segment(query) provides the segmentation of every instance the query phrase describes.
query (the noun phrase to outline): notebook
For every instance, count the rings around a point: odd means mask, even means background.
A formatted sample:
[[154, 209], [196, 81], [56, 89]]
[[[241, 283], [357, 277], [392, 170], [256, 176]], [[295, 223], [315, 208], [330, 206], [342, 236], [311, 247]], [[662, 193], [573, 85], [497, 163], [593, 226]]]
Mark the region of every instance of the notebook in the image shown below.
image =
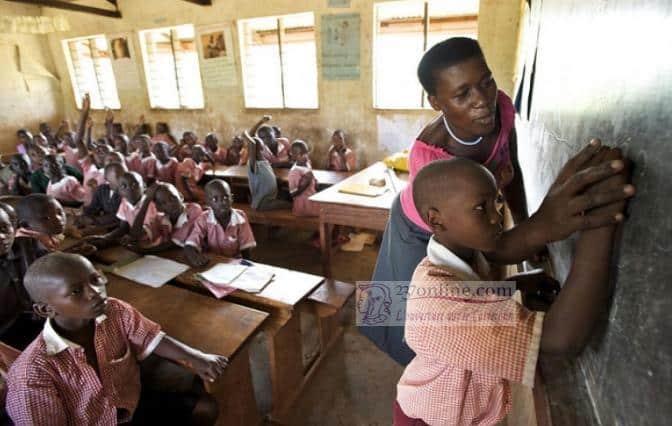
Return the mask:
[[228, 285], [244, 272], [249, 267], [236, 263], [219, 263], [206, 271], [197, 274], [201, 279], [216, 285]]
[[375, 197], [379, 196], [389, 190], [385, 187], [378, 187], [363, 183], [350, 183], [352, 184], [345, 185], [339, 189], [339, 192], [344, 193], [364, 196], [371, 197]]
[[135, 282], [155, 288], [160, 287], [169, 281], [188, 270], [189, 266], [175, 261], [151, 255], [147, 255], [125, 265], [111, 267], [111, 272], [117, 275]]
[[[201, 273], [197, 274], [197, 278], [218, 297], [226, 292], [228, 288], [237, 289], [252, 293], [259, 293], [272, 280], [275, 274], [272, 270], [246, 262], [248, 265], [236, 263], [221, 263], [214, 266], [208, 270]], [[212, 286], [217, 287], [222, 287], [222, 291], [213, 292]]]

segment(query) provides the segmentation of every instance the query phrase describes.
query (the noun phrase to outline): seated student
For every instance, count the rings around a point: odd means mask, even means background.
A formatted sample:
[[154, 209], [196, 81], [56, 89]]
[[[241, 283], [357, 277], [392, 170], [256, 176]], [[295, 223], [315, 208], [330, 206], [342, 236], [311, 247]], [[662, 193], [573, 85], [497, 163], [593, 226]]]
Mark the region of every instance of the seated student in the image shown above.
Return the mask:
[[220, 147], [218, 139], [215, 133], [208, 133], [205, 138], [204, 144], [208, 152], [216, 164], [226, 164], [228, 156], [228, 151], [225, 147]]
[[76, 223], [79, 228], [96, 227], [110, 228], [115, 227], [119, 224], [119, 219], [115, 216], [118, 210], [121, 202], [121, 196], [118, 190], [121, 177], [127, 172], [125, 164], [114, 162], [105, 166], [104, 173], [106, 183], [98, 186], [95, 191], [91, 203], [83, 208], [83, 215], [78, 217]]
[[230, 166], [233, 165], [247, 165], [248, 159], [248, 153], [247, 148], [245, 145], [245, 141], [240, 136], [236, 135], [232, 140], [231, 144], [227, 150], [227, 158], [225, 164]]
[[33, 137], [30, 131], [26, 129], [20, 129], [16, 132], [17, 140], [17, 152], [21, 154], [27, 154], [29, 148], [33, 142]]
[[332, 145], [330, 147], [328, 151], [328, 156], [327, 169], [337, 171], [353, 171], [355, 168], [356, 160], [354, 152], [345, 144], [345, 136], [342, 130], [339, 129], [334, 131], [331, 140]]
[[[530, 310], [512, 297], [502, 297], [499, 288], [489, 296], [476, 296], [476, 290], [464, 298], [444, 297], [469, 281], [497, 281], [483, 253], [493, 251], [503, 231], [502, 208], [495, 177], [487, 168], [466, 158], [432, 161], [419, 171], [413, 183], [413, 199], [420, 214], [433, 232], [427, 250], [427, 256], [416, 268], [411, 282], [416, 294], [437, 294], [437, 297], [414, 297], [410, 291], [406, 309], [405, 339], [416, 355], [406, 368], [398, 384], [397, 402], [394, 411], [394, 424], [427, 424], [438, 425], [495, 424], [504, 419], [511, 408], [510, 381], [532, 387], [539, 351], [573, 356], [581, 351], [609, 298], [608, 272], [614, 229], [613, 225], [581, 232], [576, 246], [575, 261], [561, 291], [546, 313]], [[589, 195], [603, 186], [622, 188], [625, 193], [634, 194], [634, 187], [625, 184], [627, 178], [624, 172], [587, 190]], [[535, 293], [544, 288], [533, 280], [512, 278], [523, 293]], [[623, 202], [598, 209], [613, 214], [614, 222], [623, 221]], [[583, 206], [576, 206], [580, 211], [590, 209], [590, 195]], [[490, 318], [488, 323], [469, 324], [480, 318]], [[450, 322], [458, 316], [461, 322]]]
[[152, 138], [152, 144], [156, 144], [158, 142], [162, 142], [166, 143], [169, 147], [173, 147], [177, 146], [177, 141], [172, 135], [168, 123], [164, 122], [156, 122], [156, 134]]
[[31, 192], [30, 177], [31, 179], [30, 160], [26, 154], [14, 154], [11, 158], [7, 170], [9, 171], [9, 175], [5, 185], [5, 195], [19, 195], [21, 196], [30, 194]]
[[156, 164], [156, 157], [152, 154], [151, 143], [151, 138], [147, 135], [143, 134], [134, 139], [136, 145], [140, 154], [140, 174], [148, 185], [154, 182], [155, 178]]
[[[17, 222], [17, 228], [15, 233], [14, 248], [16, 263], [22, 277], [28, 267], [34, 260], [51, 252], [59, 250], [64, 237], [67, 220], [65, 212], [60, 203], [54, 198], [45, 194], [31, 194], [22, 198], [16, 206]], [[67, 248], [65, 251], [89, 255], [96, 251], [94, 247], [84, 241]]]
[[203, 189], [197, 184], [203, 177], [207, 169], [211, 167], [214, 162], [203, 146], [199, 145], [194, 145], [191, 149], [191, 158], [187, 157], [177, 165], [175, 175], [175, 182], [178, 189], [187, 201], [197, 202], [201, 204], [205, 202], [205, 197]]
[[66, 175], [64, 169], [64, 165], [61, 158], [52, 154], [46, 156], [43, 162], [43, 167], [45, 175], [49, 178], [46, 194], [54, 197], [63, 205], [69, 207], [80, 207], [83, 203], [87, 205], [91, 198], [91, 192], [87, 192], [86, 188], [80, 184], [78, 180], [72, 176]]
[[114, 151], [116, 152], [111, 152], [105, 156], [104, 165], [104, 167], [112, 163], [116, 163], [121, 164], [127, 169], [126, 162], [124, 158], [124, 157], [121, 153]]
[[[30, 176], [31, 193], [46, 193], [47, 187], [49, 184], [49, 178], [44, 174], [43, 166], [44, 158], [48, 153], [45, 149], [38, 145], [32, 145], [29, 150], [29, 154], [32, 172]], [[63, 168], [66, 174], [74, 177], [81, 183], [83, 179], [82, 173], [77, 169], [64, 163]]]
[[194, 146], [198, 143], [198, 139], [196, 135], [193, 131], [185, 131], [180, 142], [178, 146], [174, 148], [173, 154], [179, 161], [183, 161], [184, 159], [192, 156], [191, 150], [193, 146]]
[[143, 221], [145, 213], [150, 203], [154, 203], [158, 212], [160, 213], [161, 221], [162, 244], [156, 247], [152, 247], [150, 251], [155, 252], [163, 250], [175, 246], [184, 247], [187, 239], [190, 235], [196, 221], [204, 211], [199, 204], [189, 202], [185, 203], [182, 196], [172, 184], [158, 183], [148, 189], [146, 193], [141, 211], [138, 215], [137, 222]]
[[288, 144], [283, 143], [275, 137], [275, 133], [272, 127], [267, 125], [261, 125], [256, 132], [257, 136], [264, 142], [261, 146], [263, 157], [275, 168], [289, 168], [292, 164], [289, 158], [289, 148]]
[[263, 157], [264, 142], [261, 139], [253, 138], [247, 130], [243, 133], [248, 141], [248, 150], [249, 154], [248, 167], [248, 179], [251, 196], [251, 208], [259, 210], [266, 210], [287, 209], [291, 208], [291, 203], [278, 198], [278, 192], [276, 176], [269, 161]]
[[127, 154], [125, 158], [127, 167], [129, 171], [138, 173], [142, 173], [142, 155], [139, 150], [136, 140], [137, 138], [132, 139], [130, 142], [122, 138], [117, 140], [118, 144], [126, 146], [126, 150]]
[[22, 350], [38, 335], [44, 322], [32, 314], [31, 302], [22, 284], [23, 276], [23, 271], [14, 243], [17, 219], [13, 208], [7, 204], [0, 202], [0, 341], [20, 350]]
[[143, 195], [146, 189], [142, 178], [137, 172], [125, 172], [119, 180], [118, 191], [122, 198], [116, 215], [120, 222], [119, 227], [103, 235], [88, 236], [85, 241], [99, 248], [109, 247], [116, 244], [120, 244], [133, 248], [137, 247], [142, 248], [154, 247], [162, 242], [162, 236], [160, 232], [160, 219], [154, 203], [149, 203], [143, 221], [138, 221], [138, 226], [134, 226], [143, 205]]
[[249, 222], [244, 212], [240, 210], [232, 208], [233, 200], [229, 186], [224, 180], [216, 179], [209, 182], [205, 185], [206, 201], [209, 209], [202, 213], [195, 222], [191, 232], [186, 240], [185, 251], [188, 262], [193, 266], [205, 266], [209, 261], [202, 252], [211, 252], [218, 255], [229, 257], [241, 257], [249, 259], [250, 255], [249, 251], [257, 245]]
[[292, 212], [296, 216], [319, 216], [319, 205], [308, 199], [317, 192], [317, 182], [313, 174], [309, 164], [308, 155], [309, 150], [306, 143], [300, 139], [293, 142], [291, 147], [292, 157], [295, 161], [295, 163], [290, 170], [288, 176], [289, 189], [293, 202]]
[[204, 381], [213, 382], [229, 363], [226, 357], [204, 353], [167, 336], [157, 324], [148, 319], [126, 302], [105, 296], [106, 279], [85, 257], [55, 252], [35, 262], [25, 275], [24, 284], [34, 302], [33, 310], [46, 319], [43, 331], [13, 363], [8, 374], [7, 412], [17, 426], [45, 424], [65, 425], [86, 424], [114, 425], [131, 421], [136, 424], [214, 424], [218, 415], [216, 401], [205, 392], [200, 380], [189, 392], [155, 391], [141, 386], [139, 362], [153, 354], [189, 368]]
[[177, 159], [170, 155], [170, 146], [164, 142], [156, 142], [152, 148], [152, 152], [156, 159], [155, 168], [155, 177], [157, 181], [166, 183], [175, 184], [175, 176], [178, 163]]

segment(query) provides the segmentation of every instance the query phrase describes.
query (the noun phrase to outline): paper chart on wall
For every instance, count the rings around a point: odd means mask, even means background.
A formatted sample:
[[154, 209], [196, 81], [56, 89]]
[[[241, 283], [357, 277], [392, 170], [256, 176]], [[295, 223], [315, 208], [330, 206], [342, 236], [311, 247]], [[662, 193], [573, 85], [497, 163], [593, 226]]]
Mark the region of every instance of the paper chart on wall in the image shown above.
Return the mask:
[[215, 25], [217, 26], [198, 27], [197, 32], [201, 70], [204, 87], [217, 88], [235, 86], [237, 82], [231, 26], [225, 25]]
[[321, 15], [322, 75], [325, 80], [357, 80], [360, 76], [360, 23], [361, 19], [359, 14], [337, 14], [333, 15]]
[[106, 35], [110, 45], [110, 57], [115, 78], [118, 90], [123, 91], [134, 90], [141, 87], [136, 54], [133, 47], [132, 36], [130, 33], [118, 33]]

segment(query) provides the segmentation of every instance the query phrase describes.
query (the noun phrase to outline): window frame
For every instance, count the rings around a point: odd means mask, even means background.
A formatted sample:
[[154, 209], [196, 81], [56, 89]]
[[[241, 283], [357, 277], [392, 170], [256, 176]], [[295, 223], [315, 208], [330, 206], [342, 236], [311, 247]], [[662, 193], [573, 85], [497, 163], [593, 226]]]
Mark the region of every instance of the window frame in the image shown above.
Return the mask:
[[[198, 35], [195, 24], [189, 23], [185, 23], [166, 26], [137, 30], [137, 36], [139, 42], [144, 74], [147, 98], [150, 110], [163, 111], [194, 111], [205, 110], [206, 106], [205, 91], [203, 85], [203, 81], [200, 56], [197, 39]], [[177, 107], [170, 107], [152, 106], [152, 96], [150, 93], [150, 88], [149, 79], [150, 79], [147, 47], [143, 39], [145, 33], [156, 31], [167, 30], [171, 31], [176, 28], [183, 26], [191, 26], [194, 34], [194, 45], [198, 67], [198, 75], [200, 80], [201, 96], [203, 100], [203, 105], [198, 107], [189, 107], [181, 105]], [[180, 89], [178, 79], [177, 70], [175, 71], [176, 81], [176, 88], [178, 95], [178, 99], [181, 103]], [[173, 59], [176, 69], [175, 51], [171, 44]]]
[[[318, 42], [316, 16], [315, 11], [310, 11], [298, 12], [285, 14], [249, 17], [236, 20], [236, 24], [240, 57], [240, 69], [242, 78], [243, 100], [243, 105], [246, 110], [279, 110], [302, 111], [309, 111], [313, 112], [320, 109], [320, 77], [318, 55]], [[276, 21], [277, 41], [279, 60], [280, 85], [283, 106], [248, 106], [246, 90], [246, 50], [247, 48], [243, 26], [246, 21], [251, 21], [257, 19], [272, 19]], [[283, 45], [285, 36], [284, 32], [285, 28], [283, 18], [295, 15], [307, 14], [308, 13], [312, 14], [313, 22], [315, 57], [316, 91], [316, 105], [313, 107], [295, 107], [287, 106], [286, 93], [285, 73], [283, 55]]]
[[[75, 37], [61, 40], [61, 45], [63, 49], [67, 68], [70, 76], [71, 85], [75, 102], [76, 109], [81, 111], [82, 107], [82, 97], [84, 93], [79, 94], [79, 84], [77, 80], [76, 74], [70, 47], [69, 43], [84, 40], [89, 40], [97, 38], [103, 38], [109, 51], [109, 41], [105, 34], [95, 34], [91, 35]], [[115, 108], [104, 105], [100, 108], [95, 108], [91, 106], [91, 110], [97, 110], [102, 111], [108, 109], [116, 111], [120, 111], [122, 106], [115, 74], [114, 73], [114, 69], [112, 67], [112, 74], [115, 92], [120, 106]], [[94, 72], [97, 83], [98, 84], [99, 78], [98, 74]], [[99, 93], [101, 85], [97, 84]], [[102, 101], [102, 92], [100, 95]]]
[[[379, 9], [398, 2], [408, 2], [408, 0], [396, 0], [398, 1], [378, 2], [373, 4], [373, 17], [372, 50], [371, 58], [372, 66], [372, 106], [374, 110], [402, 112], [405, 111], [428, 111], [433, 109], [427, 99], [427, 94], [423, 88], [421, 91], [421, 99], [420, 106], [407, 106], [403, 107], [385, 106], [377, 106], [377, 67], [376, 54], [378, 46]], [[430, 4], [432, 0], [416, 0], [415, 2], [423, 5], [423, 54], [428, 50], [429, 29], [431, 17], [430, 14]], [[478, 11], [475, 15], [477, 26], [479, 14]]]

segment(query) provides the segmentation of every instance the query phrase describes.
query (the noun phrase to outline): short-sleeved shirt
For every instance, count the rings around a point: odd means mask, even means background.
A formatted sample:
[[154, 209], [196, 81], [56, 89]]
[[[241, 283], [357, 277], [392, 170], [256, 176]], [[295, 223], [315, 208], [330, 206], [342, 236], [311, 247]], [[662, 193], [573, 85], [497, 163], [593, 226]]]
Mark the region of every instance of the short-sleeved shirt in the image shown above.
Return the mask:
[[155, 178], [156, 169], [156, 165], [157, 161], [155, 156], [151, 153], [149, 156], [141, 159], [141, 171], [139, 172], [145, 180]]
[[241, 257], [241, 251], [256, 247], [256, 242], [249, 222], [244, 212], [237, 209], [232, 209], [230, 220], [226, 227], [222, 226], [216, 218], [212, 210], [208, 209], [200, 215], [194, 224], [193, 228], [185, 244], [194, 247], [201, 251], [211, 252], [215, 254], [230, 257]]
[[130, 305], [117, 299], [107, 298], [107, 313], [96, 318], [94, 342], [100, 374], [87, 362], [84, 348], [62, 337], [54, 330], [50, 318], [46, 321], [43, 332], [34, 340], [12, 364], [8, 377], [7, 411], [17, 426], [50, 424], [57, 425], [73, 425], [88, 424], [111, 425], [130, 420], [137, 406], [141, 388], [138, 362], [150, 355], [159, 344], [164, 335], [159, 325], [146, 318]]
[[228, 150], [227, 148], [219, 147], [216, 152], [211, 152], [211, 154], [216, 164], [226, 164], [228, 156]]
[[336, 171], [351, 171], [355, 169], [356, 159], [354, 152], [350, 148], [346, 148], [344, 155], [342, 156], [334, 149], [330, 148], [329, 155], [328, 169]]
[[167, 216], [162, 214], [161, 222], [162, 226], [162, 231], [168, 235], [163, 240], [171, 241], [176, 245], [180, 247], [184, 247], [188, 238], [192, 232], [195, 222], [202, 215], [203, 210], [199, 204], [195, 203], [185, 203], [185, 208], [183, 212], [179, 217], [174, 225], [172, 224]]
[[78, 149], [72, 147], [66, 143], [62, 143], [59, 148], [63, 151], [63, 156], [65, 160], [66, 164], [79, 168], [80, 167], [79, 162], [79, 156]]
[[277, 154], [275, 154], [271, 151], [269, 147], [264, 144], [263, 146], [262, 155], [266, 160], [272, 164], [280, 163], [289, 161], [289, 150], [287, 145], [279, 140], [278, 139], [277, 150]]
[[[511, 407], [510, 381], [533, 387], [544, 314], [528, 310], [513, 297], [457, 297], [450, 289], [461, 281], [482, 281], [469, 265], [432, 238], [428, 246], [428, 256], [418, 265], [412, 279], [406, 309], [405, 337], [409, 346], [416, 354], [415, 358], [408, 364], [397, 386], [397, 401], [406, 415], [433, 425], [493, 425], [505, 418]], [[479, 252], [478, 259], [486, 269], [488, 264]], [[436, 297], [423, 297], [434, 293]]]
[[[144, 237], [141, 242], [147, 246], [153, 246], [163, 242], [164, 235], [161, 231], [161, 217], [153, 202], [151, 201], [147, 210], [143, 224]], [[143, 195], [141, 200], [135, 206], [126, 199], [122, 198], [116, 216], [119, 220], [127, 222], [131, 228], [137, 216], [140, 211], [145, 199]]]
[[142, 159], [141, 154], [136, 151], [131, 154], [125, 158], [126, 164], [129, 171], [136, 172], [142, 174]]
[[[292, 211], [295, 216], [319, 216], [319, 205], [309, 200], [309, 198], [317, 192], [315, 178], [313, 177], [310, 184], [308, 186], [301, 194], [293, 197], [293, 202]], [[302, 177], [311, 172], [311, 168], [294, 164], [290, 170], [288, 176], [289, 191], [292, 193], [298, 189]]]
[[47, 187], [46, 194], [52, 196], [60, 201], [71, 202], [77, 202], [88, 203], [91, 198], [91, 194], [81, 185], [77, 179], [72, 176], [66, 175], [59, 181], [55, 183], [50, 181]]
[[175, 175], [178, 163], [177, 159], [171, 157], [167, 163], [163, 164], [157, 160], [156, 163], [155, 178], [159, 181], [174, 184], [175, 182]]

